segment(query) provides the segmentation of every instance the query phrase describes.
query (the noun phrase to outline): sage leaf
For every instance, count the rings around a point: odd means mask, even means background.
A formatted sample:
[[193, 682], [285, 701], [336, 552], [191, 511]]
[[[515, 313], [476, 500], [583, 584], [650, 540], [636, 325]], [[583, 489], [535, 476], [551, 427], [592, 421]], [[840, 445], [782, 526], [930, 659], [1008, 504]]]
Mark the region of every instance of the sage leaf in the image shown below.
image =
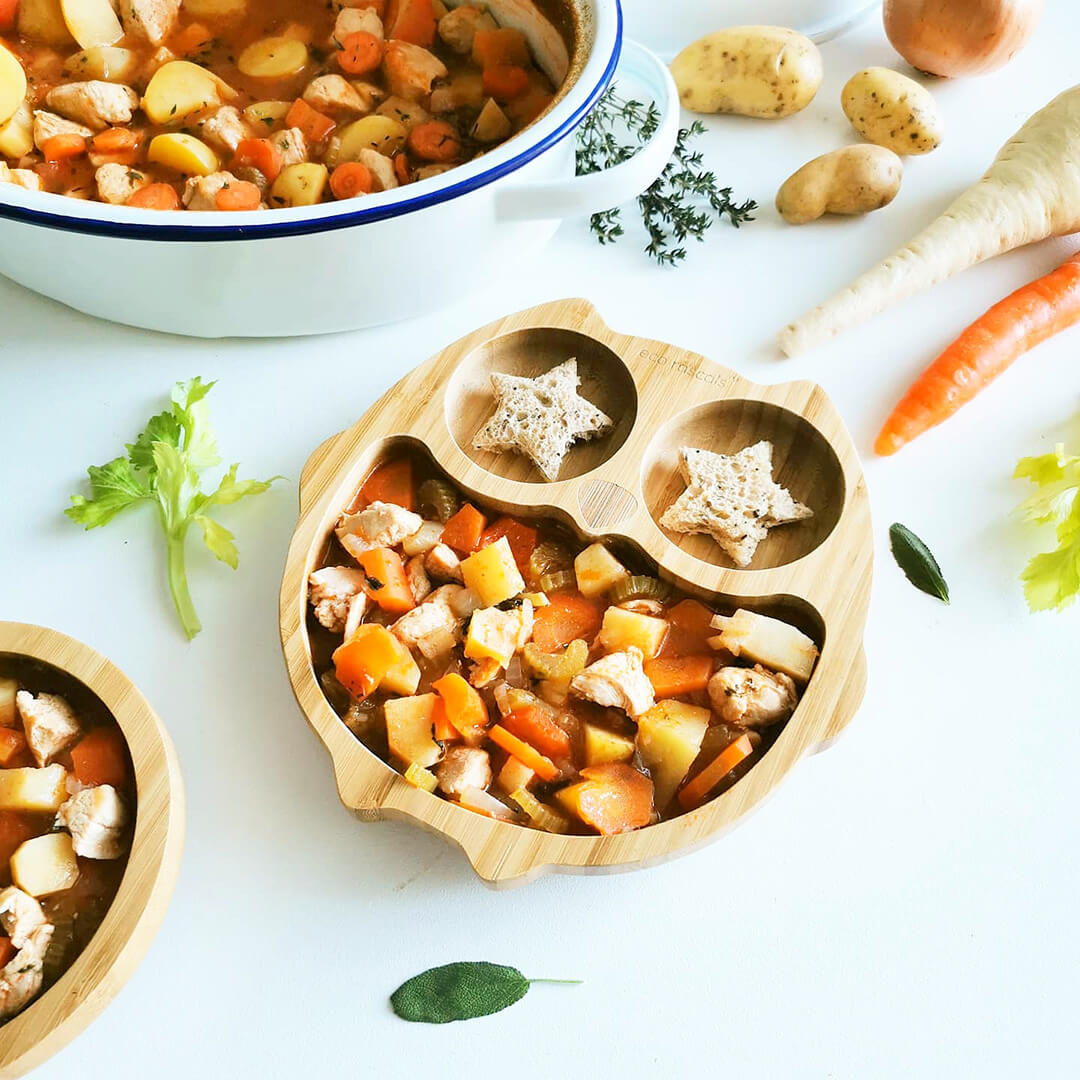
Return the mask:
[[409, 1022], [439, 1024], [487, 1016], [507, 1008], [522, 999], [535, 982], [576, 983], [580, 980], [528, 979], [514, 967], [482, 962], [458, 962], [432, 968], [406, 981], [390, 997], [391, 1006], [398, 1017]]
[[950, 602], [949, 589], [937, 560], [923, 541], [902, 523], [894, 523], [889, 530], [892, 553], [896, 562], [911, 584], [921, 591], [946, 603]]

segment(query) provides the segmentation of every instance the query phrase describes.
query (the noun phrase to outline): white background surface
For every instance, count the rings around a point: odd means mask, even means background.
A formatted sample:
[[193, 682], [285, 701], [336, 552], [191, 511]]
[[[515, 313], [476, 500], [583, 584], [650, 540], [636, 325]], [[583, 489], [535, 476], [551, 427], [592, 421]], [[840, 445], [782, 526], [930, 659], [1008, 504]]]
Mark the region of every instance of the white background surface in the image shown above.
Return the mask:
[[[596, 247], [583, 222], [568, 222], [540, 259], [497, 274], [471, 302], [403, 326], [307, 341], [196, 342], [100, 324], [0, 281], [0, 617], [51, 624], [102, 650], [130, 674], [164, 718], [177, 744], [188, 788], [188, 840], [180, 883], [164, 927], [137, 974], [95, 1025], [37, 1074], [46, 1078], [459, 1076], [478, 1072], [516, 1077], [590, 1076], [854, 1077], [1076, 1075], [1072, 1040], [1078, 984], [1077, 768], [1080, 763], [1076, 686], [1080, 608], [1061, 616], [1029, 616], [1017, 578], [1027, 558], [1049, 542], [1009, 520], [1025, 488], [1009, 478], [1017, 457], [1080, 438], [1079, 330], [1041, 347], [950, 423], [891, 460], [874, 460], [869, 444], [900, 390], [972, 317], [1073, 250], [1076, 241], [1041, 245], [972, 271], [801, 360], [780, 361], [770, 342], [776, 328], [896, 245], [978, 175], [1022, 119], [1074, 81], [1080, 14], [1053, 2], [1031, 47], [998, 75], [936, 87], [948, 138], [931, 158], [910, 160], [897, 202], [864, 220], [785, 228], [770, 205], [778, 183], [806, 159], [850, 140], [838, 89], [856, 68], [897, 62], [874, 19], [825, 49], [827, 80], [811, 109], [779, 126], [717, 117], [704, 144], [717, 175], [763, 204], [757, 221], [738, 233], [722, 226], [674, 273], [652, 267], [634, 234], [613, 250]], [[762, 382], [812, 377], [833, 395], [866, 459], [879, 552], [868, 636], [870, 691], [848, 734], [828, 752], [803, 763], [752, 820], [716, 844], [660, 868], [612, 877], [550, 877], [511, 893], [485, 890], [456, 851], [405, 824], [362, 825], [338, 804], [326, 755], [295, 707], [280, 659], [275, 603], [304, 458], [325, 436], [349, 425], [403, 372], [478, 324], [538, 301], [588, 295], [614, 327], [691, 347]], [[189, 570], [205, 633], [188, 646], [172, 618], [157, 525], [147, 510], [85, 536], [60, 514], [86, 466], [109, 460], [161, 404], [172, 381], [196, 374], [221, 380], [210, 398], [223, 452], [247, 474], [289, 476], [271, 494], [226, 512], [243, 552], [235, 575], [191, 545]], [[391, 1015], [386, 996], [404, 979], [437, 962], [485, 958], [517, 965], [529, 975], [585, 978], [582, 988], [538, 987], [515, 1009], [468, 1026], [408, 1027]], [[912, 590], [889, 559], [886, 531], [901, 519], [927, 538], [947, 572], [955, 602], [947, 608]]]

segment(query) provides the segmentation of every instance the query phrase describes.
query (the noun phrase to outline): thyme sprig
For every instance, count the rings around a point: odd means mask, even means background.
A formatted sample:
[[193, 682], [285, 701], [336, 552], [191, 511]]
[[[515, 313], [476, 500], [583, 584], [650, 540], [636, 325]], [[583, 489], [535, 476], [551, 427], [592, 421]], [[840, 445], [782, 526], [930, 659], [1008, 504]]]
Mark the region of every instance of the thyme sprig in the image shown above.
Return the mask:
[[[660, 177], [636, 199], [649, 241], [644, 251], [662, 266], [673, 266], [686, 259], [686, 239], [701, 241], [713, 223], [726, 217], [735, 228], [751, 220], [756, 201], [734, 202], [731, 187], [720, 187], [714, 172], [703, 168], [703, 153], [691, 149], [689, 144], [706, 130], [699, 120], [680, 130], [672, 156]], [[632, 158], [655, 133], [661, 120], [657, 105], [619, 97], [612, 86], [606, 92], [578, 130], [576, 174], [585, 175], [618, 165]], [[620, 208], [613, 208], [591, 215], [590, 228], [602, 245], [616, 242], [624, 233]], [[623, 131], [633, 136], [635, 141], [627, 141]]]

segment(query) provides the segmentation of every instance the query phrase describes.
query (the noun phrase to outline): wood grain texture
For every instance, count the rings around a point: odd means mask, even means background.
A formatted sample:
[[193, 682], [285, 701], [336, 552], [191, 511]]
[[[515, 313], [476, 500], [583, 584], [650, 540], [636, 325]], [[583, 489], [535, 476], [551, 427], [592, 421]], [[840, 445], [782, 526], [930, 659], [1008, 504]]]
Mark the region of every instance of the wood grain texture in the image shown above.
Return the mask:
[[132, 849], [120, 887], [99, 929], [76, 961], [51, 988], [0, 1029], [0, 1078], [19, 1077], [49, 1058], [87, 1026], [119, 991], [145, 954], [164, 917], [176, 883], [184, 839], [184, 793], [178, 761], [170, 737], [146, 700], [119, 669], [87, 646], [53, 630], [25, 624], [0, 622], [0, 652], [30, 657], [58, 667], [93, 691], [115, 717], [128, 743], [134, 767], [138, 800]]
[[[480, 876], [493, 885], [525, 880], [545, 870], [618, 871], [662, 861], [722, 834], [762, 800], [802, 756], [834, 739], [855, 713], [866, 685], [862, 639], [869, 599], [873, 552], [869, 502], [857, 455], [841, 419], [820, 387], [807, 382], [761, 387], [700, 356], [663, 343], [614, 333], [585, 300], [566, 300], [517, 313], [470, 334], [405, 376], [351, 428], [321, 444], [302, 471], [299, 521], [288, 556], [280, 597], [281, 636], [288, 673], [301, 708], [331, 755], [342, 802], [365, 819], [407, 818], [459, 844]], [[338, 516], [373, 465], [402, 443], [426, 451], [468, 495], [501, 511], [515, 510], [532, 517], [553, 516], [573, 526], [585, 540], [609, 535], [627, 538], [657, 562], [663, 575], [693, 595], [769, 611], [800, 625], [823, 645], [818, 666], [793, 717], [766, 756], [734, 787], [694, 812], [636, 832], [610, 837], [556, 836], [484, 818], [413, 787], [353, 737], [326, 701], [314, 676], [306, 630], [307, 582]], [[775, 476], [815, 511], [814, 519], [772, 530], [748, 570], [733, 569], [710, 538], [667, 535], [656, 522], [666, 505], [682, 490], [675, 457], [683, 439], [710, 450], [734, 451], [763, 437], [773, 440]], [[470, 440], [495, 407], [487, 380], [492, 371], [537, 375], [576, 355], [583, 378], [582, 393], [617, 422], [611, 437], [573, 448], [558, 482], [548, 483], [521, 457], [475, 452]], [[613, 512], [619, 522], [608, 529], [590, 526]]]

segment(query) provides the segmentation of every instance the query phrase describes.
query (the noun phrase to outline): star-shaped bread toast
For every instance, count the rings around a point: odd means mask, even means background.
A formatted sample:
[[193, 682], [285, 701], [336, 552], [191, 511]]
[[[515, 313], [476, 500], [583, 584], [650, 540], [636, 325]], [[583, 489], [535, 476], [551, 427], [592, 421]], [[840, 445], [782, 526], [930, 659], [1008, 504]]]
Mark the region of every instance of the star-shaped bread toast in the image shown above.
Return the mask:
[[681, 533], [705, 533], [712, 536], [739, 568], [749, 565], [760, 542], [765, 539], [770, 528], [814, 516], [809, 508], [795, 500], [788, 491], [772, 479], [772, 443], [761, 441], [730, 456], [690, 447], [681, 447], [679, 453], [680, 470], [687, 487], [677, 501], [665, 511], [660, 522], [662, 527]]
[[497, 410], [474, 438], [473, 445], [477, 449], [495, 452], [511, 451], [524, 454], [532, 460], [548, 482], [555, 482], [568, 451], [576, 441], [597, 438], [609, 432], [614, 425], [612, 419], [578, 394], [579, 379], [576, 358], [571, 358], [536, 379], [493, 373], [491, 379]]

